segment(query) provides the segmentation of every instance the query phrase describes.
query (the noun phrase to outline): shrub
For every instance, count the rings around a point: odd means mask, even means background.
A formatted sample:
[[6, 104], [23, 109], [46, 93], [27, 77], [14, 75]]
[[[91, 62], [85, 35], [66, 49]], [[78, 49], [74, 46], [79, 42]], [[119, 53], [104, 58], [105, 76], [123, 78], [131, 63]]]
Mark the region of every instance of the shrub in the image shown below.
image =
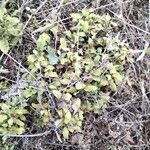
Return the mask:
[[[54, 37], [52, 37], [46, 33], [42, 33], [37, 41], [37, 49], [32, 52], [34, 53], [28, 56], [29, 67], [35, 75], [41, 71], [44, 78], [46, 79], [50, 79], [50, 82], [47, 82], [49, 90], [50, 90], [57, 105], [56, 111], [59, 115], [57, 116], [53, 114], [51, 118], [55, 118], [55, 123], [59, 128], [60, 126], [63, 128], [63, 132], [64, 138], [68, 138], [69, 132], [81, 132], [83, 120], [83, 114], [87, 111], [94, 111], [96, 114], [99, 110], [109, 98], [109, 92], [117, 90], [117, 86], [122, 82], [123, 78], [123, 73], [124, 65], [128, 56], [129, 52], [129, 48], [128, 44], [119, 40], [118, 37], [113, 38], [111, 34], [112, 28], [117, 25], [114, 23], [109, 15], [102, 16], [94, 14], [93, 9], [85, 9], [80, 13], [75, 13], [71, 14], [72, 20], [72, 27], [66, 31], [62, 26], [58, 25], [52, 28], [51, 31]], [[57, 38], [57, 49], [51, 46], [54, 44], [51, 39], [56, 40]]]
[[117, 25], [112, 20], [112, 18], [108, 15], [101, 16], [94, 13], [93, 9], [83, 9], [81, 13], [75, 13], [71, 14], [72, 19], [71, 26], [68, 30], [59, 24], [50, 29], [49, 34], [46, 32], [42, 33], [37, 40], [36, 47], [28, 57], [28, 61], [30, 72], [37, 78], [36, 85], [32, 76], [28, 75], [28, 80], [32, 81], [32, 85], [24, 89], [23, 95], [25, 99], [29, 99], [28, 105], [32, 105], [36, 113], [31, 115], [36, 115], [35, 120], [38, 125], [43, 126], [50, 122], [54, 123], [55, 127], [61, 129], [65, 139], [68, 139], [69, 133], [82, 132], [82, 126], [84, 119], [84, 114], [89, 111], [92, 111], [98, 113], [105, 103], [109, 98], [111, 93], [117, 90], [118, 85], [120, 85], [124, 76], [124, 65], [128, 57], [129, 52], [129, 48], [128, 44], [112, 36], [112, 29]]

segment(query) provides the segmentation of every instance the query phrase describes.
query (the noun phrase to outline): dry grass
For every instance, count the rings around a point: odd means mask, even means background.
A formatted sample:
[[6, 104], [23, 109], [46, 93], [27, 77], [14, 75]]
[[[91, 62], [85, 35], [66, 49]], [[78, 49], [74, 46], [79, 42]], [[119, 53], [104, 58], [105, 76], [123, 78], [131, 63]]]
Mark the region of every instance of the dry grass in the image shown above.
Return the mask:
[[[18, 7], [20, 11], [20, 16], [24, 23], [23, 44], [19, 45], [12, 50], [10, 54], [1, 56], [0, 60], [2, 60], [6, 67], [6, 69], [12, 73], [4, 77], [9, 80], [13, 80], [13, 84], [17, 84], [20, 76], [20, 72], [19, 69], [24, 69], [24, 72], [31, 74], [26, 68], [24, 56], [32, 50], [34, 46], [35, 40], [38, 34], [42, 30], [41, 27], [46, 23], [51, 23], [58, 22], [67, 27], [69, 26], [70, 22], [69, 14], [72, 12], [76, 12], [86, 7], [94, 7], [96, 12], [100, 14], [108, 13], [118, 21], [120, 25], [116, 32], [114, 30], [114, 35], [119, 32], [120, 38], [129, 42], [131, 47], [133, 50], [134, 61], [126, 66], [126, 73], [124, 81], [115, 94], [111, 98], [100, 112], [98, 115], [86, 114], [86, 120], [84, 126], [84, 131], [82, 135], [78, 134], [72, 135], [68, 142], [60, 143], [58, 142], [57, 137], [54, 131], [47, 135], [35, 137], [30, 137], [26, 136], [21, 138], [12, 138], [12, 140], [16, 140], [19, 144], [17, 145], [16, 150], [35, 150], [65, 149], [102, 150], [150, 150], [150, 57], [147, 55], [143, 55], [143, 50], [150, 42], [149, 12], [149, 5], [148, 1], [136, 0], [125, 1], [121, 0], [96, 0], [91, 2], [90, 0], [71, 0], [66, 2], [66, 0], [53, 0], [49, 1], [47, 0], [43, 1], [37, 0], [26, 0], [20, 1], [18, 0]], [[33, 26], [33, 18], [37, 19], [36, 27], [38, 23], [38, 29]], [[17, 78], [11, 78], [10, 76], [15, 74]], [[17, 47], [18, 53], [14, 53]], [[42, 132], [38, 128], [36, 132]]]

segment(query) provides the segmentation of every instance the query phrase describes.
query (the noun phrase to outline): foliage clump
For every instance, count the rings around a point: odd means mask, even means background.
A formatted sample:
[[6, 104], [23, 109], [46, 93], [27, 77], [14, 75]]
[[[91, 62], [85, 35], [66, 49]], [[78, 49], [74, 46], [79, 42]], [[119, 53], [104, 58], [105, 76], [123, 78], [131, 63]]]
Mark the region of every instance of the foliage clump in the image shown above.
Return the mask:
[[0, 50], [5, 53], [7, 53], [10, 48], [10, 46], [13, 46], [14, 45], [19, 41], [21, 33], [22, 25], [19, 18], [15, 16], [15, 14], [10, 15], [8, 12], [8, 10], [6, 8], [7, 0], [6, 2], [2, 2], [1, 6], [0, 7]]
[[[56, 118], [56, 124], [63, 127], [63, 134], [65, 138], [69, 138], [68, 137], [69, 132], [82, 132], [83, 115], [86, 111], [90, 111], [99, 112], [99, 110], [109, 98], [109, 92], [117, 90], [117, 86], [121, 83], [123, 79], [123, 75], [124, 65], [128, 56], [129, 51], [129, 47], [126, 43], [119, 40], [118, 37], [113, 38], [111, 34], [112, 28], [117, 25], [112, 21], [112, 18], [108, 15], [101, 16], [94, 13], [92, 9], [85, 9], [80, 13], [75, 13], [71, 14], [72, 20], [72, 24], [71, 29], [65, 30], [62, 26], [58, 25], [52, 28], [51, 31], [53, 33], [53, 37], [46, 33], [42, 33], [37, 41], [37, 49], [32, 52], [34, 53], [28, 56], [29, 67], [33, 73], [37, 73], [41, 71], [44, 78], [50, 79], [50, 82], [47, 82], [48, 87], [54, 97], [57, 104], [56, 112], [58, 113], [58, 117], [52, 115], [52, 118]], [[53, 45], [52, 39], [57, 40], [56, 49]]]
[[[117, 88], [122, 81], [124, 76], [124, 65], [128, 57], [129, 51], [129, 46], [124, 42], [119, 40], [118, 37], [113, 37], [111, 33], [116, 24], [109, 15], [105, 15], [101, 16], [94, 13], [93, 9], [83, 9], [81, 13], [75, 13], [71, 14], [72, 20], [71, 25], [68, 29], [59, 24], [58, 24], [49, 30], [51, 31], [42, 33], [37, 40], [36, 47], [28, 57], [29, 68], [33, 76], [38, 79], [34, 82], [38, 82], [37, 86], [40, 90], [40, 92], [30, 87], [25, 89], [23, 93], [25, 98], [30, 100], [29, 104], [31, 104], [36, 113], [36, 121], [40, 125], [45, 125], [49, 122], [53, 122], [56, 128], [62, 129], [63, 136], [67, 139], [70, 133], [78, 132], [82, 132], [82, 128], [85, 112], [91, 111], [98, 113], [108, 99], [111, 93], [117, 90]], [[33, 80], [32, 76], [28, 76], [28, 80]], [[35, 87], [34, 83], [31, 87]]]
[[22, 107], [13, 105], [5, 102], [6, 103], [0, 103], [0, 132], [7, 134], [9, 133], [10, 134], [21, 134], [25, 132], [25, 127], [24, 129], [25, 123], [24, 124], [25, 119], [25, 115], [27, 112], [27, 110]]

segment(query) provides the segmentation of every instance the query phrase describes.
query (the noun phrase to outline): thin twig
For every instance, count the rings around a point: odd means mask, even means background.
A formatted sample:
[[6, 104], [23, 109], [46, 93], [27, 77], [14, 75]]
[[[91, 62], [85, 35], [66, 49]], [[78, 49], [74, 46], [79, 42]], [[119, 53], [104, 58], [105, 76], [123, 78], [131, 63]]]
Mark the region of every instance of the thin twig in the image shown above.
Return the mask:
[[35, 137], [46, 136], [51, 132], [49, 131], [44, 131], [46, 132], [36, 134], [26, 135], [17, 135], [13, 134], [15, 135], [11, 134], [0, 134], [0, 136], [4, 136], [13, 137], [23, 138], [26, 137], [32, 137], [30, 138]]
[[29, 74], [35, 79], [37, 78], [29, 71], [28, 72], [28, 68], [27, 70], [23, 65], [20, 65], [22, 64], [17, 61], [12, 57], [10, 57], [12, 56], [8, 54], [4, 54], [6, 55], [16, 63], [21, 67]]
[[150, 32], [144, 30], [134, 25], [129, 23], [125, 20], [112, 11], [110, 9], [106, 8], [109, 12], [110, 12], [120, 20], [125, 24], [138, 30], [146, 34], [150, 35]]
[[[33, 37], [33, 34], [40, 33], [38, 32], [43, 32], [47, 30], [52, 28], [53, 27], [55, 26], [53, 25], [63, 22], [61, 21], [65, 21], [71, 19], [71, 17], [67, 17], [67, 18], [57, 21], [53, 22], [55, 23], [45, 25], [44, 27], [41, 27], [35, 30], [31, 33]], [[103, 8], [114, 5], [115, 4], [117, 3], [115, 2], [113, 3], [112, 3], [98, 7], [97, 6], [94, 10], [102, 9]], [[128, 0], [123, 3], [125, 3], [129, 2], [129, 0]]]

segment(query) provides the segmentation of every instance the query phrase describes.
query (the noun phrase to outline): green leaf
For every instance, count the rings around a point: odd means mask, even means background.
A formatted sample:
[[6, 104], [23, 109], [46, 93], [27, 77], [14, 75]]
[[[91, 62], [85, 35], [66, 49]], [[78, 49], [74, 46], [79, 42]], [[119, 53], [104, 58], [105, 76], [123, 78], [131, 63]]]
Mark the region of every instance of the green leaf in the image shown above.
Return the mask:
[[67, 43], [65, 38], [60, 38], [60, 48], [65, 51], [66, 51], [70, 50], [67, 48]]
[[61, 92], [57, 90], [52, 90], [52, 92], [57, 99], [60, 99], [62, 96]]
[[68, 93], [65, 94], [64, 93], [62, 98], [67, 101], [70, 101], [72, 97], [72, 95]]
[[8, 52], [10, 48], [9, 49], [9, 44], [7, 39], [4, 39], [0, 40], [0, 49], [3, 53], [7, 53]]
[[95, 76], [100, 76], [102, 73], [103, 72], [99, 69], [95, 69], [97, 70], [92, 71], [92, 74]]
[[35, 55], [33, 53], [31, 56], [30, 54], [27, 58], [29, 62], [34, 63], [37, 59]]
[[76, 83], [75, 86], [77, 90], [79, 90], [84, 89], [86, 85], [83, 83], [79, 81], [79, 82]]
[[68, 126], [68, 128], [69, 132], [73, 133], [74, 131], [74, 127], [72, 126]]
[[62, 110], [57, 110], [57, 112], [60, 118], [64, 117], [63, 116], [63, 110], [61, 109]]
[[78, 112], [79, 109], [81, 105], [81, 101], [78, 97], [76, 100], [75, 98], [72, 105], [73, 111], [74, 109], [74, 115], [77, 111]]
[[50, 29], [56, 38], [58, 31], [58, 26], [54, 26], [54, 27]]
[[76, 92], [76, 88], [72, 86], [70, 87], [65, 91], [72, 94], [74, 94]]
[[56, 90], [57, 88], [57, 87], [51, 84], [50, 86], [49, 84], [49, 88], [52, 90]]
[[67, 111], [66, 115], [65, 113], [64, 123], [67, 124], [71, 121], [71, 115], [70, 111]]
[[14, 25], [15, 25], [19, 23], [20, 22], [19, 18], [15, 17], [12, 17], [8, 20]]
[[82, 125], [82, 121], [77, 121], [77, 124], [80, 128]]
[[48, 50], [47, 48], [49, 62], [51, 65], [56, 65], [58, 63], [59, 59], [60, 58], [56, 55], [54, 50], [49, 47], [48, 46]]
[[16, 119], [15, 122], [16, 124], [22, 127], [24, 126], [24, 122], [18, 119]]
[[120, 84], [121, 83], [123, 79], [123, 75], [121, 75], [121, 74], [117, 72], [113, 74], [113, 76], [115, 80], [116, 84]]
[[92, 85], [88, 85], [83, 89], [87, 92], [94, 92], [98, 90], [97, 86]]
[[89, 31], [90, 27], [89, 23], [90, 22], [81, 20], [80, 23], [82, 26], [82, 30], [87, 33]]
[[76, 76], [79, 77], [81, 73], [81, 65], [79, 61], [78, 61], [74, 63], [75, 73]]
[[21, 134], [25, 132], [25, 131], [24, 127], [19, 127], [21, 128], [16, 127], [18, 128], [15, 128], [15, 131], [17, 134]]
[[146, 48], [148, 49], [145, 49], [145, 53], [148, 55], [150, 55], [150, 48]]
[[0, 114], [0, 123], [2, 123], [8, 118], [7, 115], [2, 114], [4, 115]]
[[0, 10], [0, 21], [3, 21], [4, 17], [4, 16], [7, 12], [7, 10], [4, 5], [3, 7], [1, 3]]
[[72, 13], [71, 16], [74, 21], [78, 21], [77, 20], [82, 18], [82, 15], [79, 13]]
[[26, 89], [23, 94], [24, 97], [27, 98], [31, 97], [33, 94], [31, 89]]
[[108, 93], [101, 93], [101, 98], [104, 102], [105, 101], [109, 100], [110, 97]]
[[90, 12], [89, 11], [88, 9], [84, 9], [83, 8], [82, 13], [86, 18], [88, 16]]
[[49, 43], [50, 42], [50, 38], [48, 34], [44, 33], [42, 33], [39, 37], [37, 41], [37, 48], [40, 50], [44, 50], [44, 49], [48, 42]]
[[47, 76], [54, 78], [57, 78], [58, 77], [57, 73], [52, 71], [53, 72], [48, 72]]
[[14, 120], [13, 122], [13, 118], [11, 118], [7, 121], [10, 127], [11, 125], [12, 127]]
[[68, 128], [64, 127], [63, 130], [63, 136], [66, 140], [67, 138], [68, 140], [69, 132]]
[[79, 118], [82, 122], [83, 120], [83, 111], [80, 110], [79, 113]]
[[3, 103], [1, 105], [2, 110], [6, 112], [7, 111], [9, 111], [10, 107], [10, 105]]
[[66, 85], [67, 85], [71, 82], [70, 81], [69, 79], [62, 79], [60, 80], [61, 84]]
[[15, 114], [21, 115], [26, 114], [29, 112], [25, 109], [23, 108], [19, 108], [15, 110]]
[[117, 89], [116, 84], [112, 81], [114, 80], [110, 80], [109, 83], [110, 87], [112, 91], [116, 91]]

